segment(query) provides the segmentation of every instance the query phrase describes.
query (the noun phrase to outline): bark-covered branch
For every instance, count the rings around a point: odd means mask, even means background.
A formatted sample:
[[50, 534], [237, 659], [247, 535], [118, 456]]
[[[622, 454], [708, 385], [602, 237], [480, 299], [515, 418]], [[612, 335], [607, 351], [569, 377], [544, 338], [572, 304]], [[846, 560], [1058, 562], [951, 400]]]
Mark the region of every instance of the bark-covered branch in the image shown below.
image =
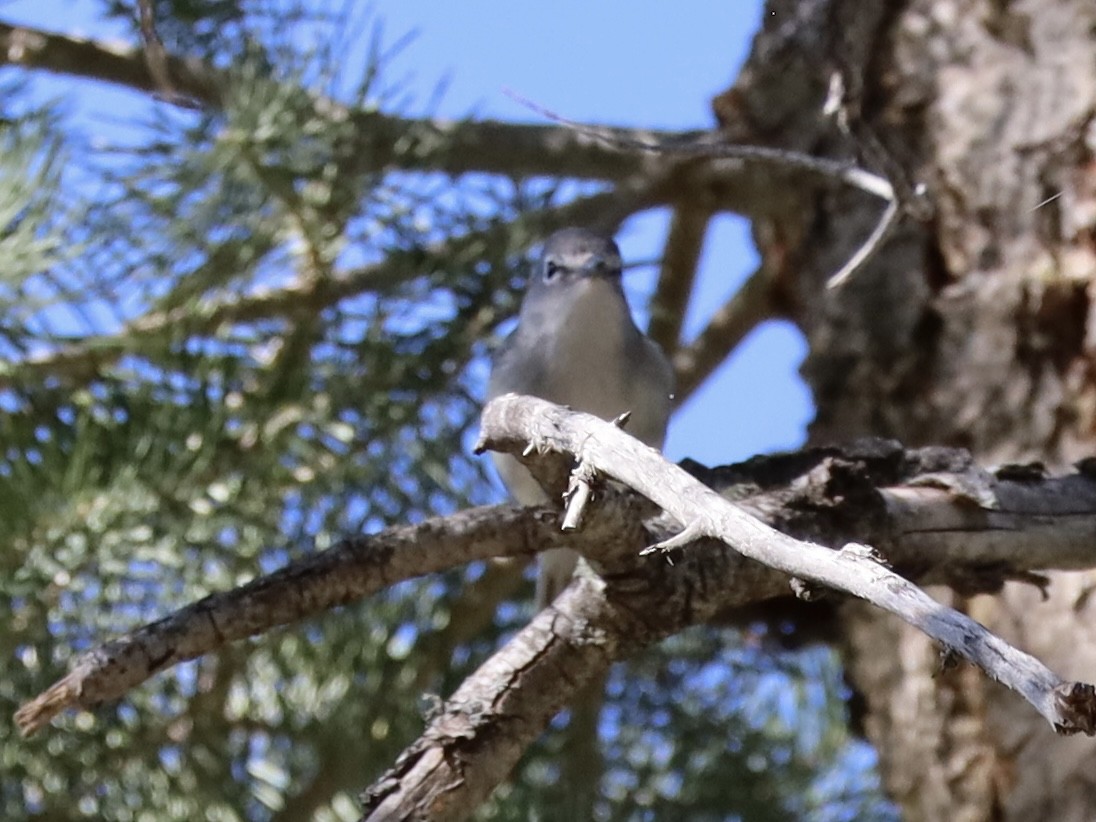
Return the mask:
[[652, 301], [648, 335], [672, 358], [679, 345], [681, 329], [691, 295], [704, 242], [713, 213], [712, 209], [704, 204], [691, 201], [677, 204], [670, 223], [669, 232], [664, 246], [658, 284]]
[[[69, 675], [19, 713], [24, 732], [37, 730], [67, 706], [88, 706], [116, 697], [175, 663], [214, 651], [228, 642], [301, 620], [373, 593], [396, 582], [491, 557], [522, 556], [566, 543], [591, 557], [616, 589], [651, 591], [668, 584], [686, 586], [671, 598], [663, 591], [645, 606], [662, 615], [672, 611], [674, 598], [686, 599], [698, 622], [721, 611], [788, 594], [787, 576], [743, 560], [737, 552], [712, 541], [671, 568], [655, 557], [636, 558], [639, 546], [669, 536], [674, 526], [666, 517], [640, 529], [634, 500], [609, 493], [594, 506], [580, 533], [559, 534], [556, 514], [507, 508], [478, 509], [416, 526], [348, 540], [327, 552], [309, 557], [236, 590], [212, 596], [81, 657]], [[965, 452], [951, 449], [904, 450], [895, 443], [873, 442], [858, 447], [818, 449], [711, 470], [694, 465], [689, 470], [759, 519], [787, 532], [835, 547], [851, 542], [870, 543], [903, 573], [918, 581], [949, 584], [965, 592], [995, 591], [1008, 579], [1039, 582], [1038, 570], [1096, 567], [1096, 484], [1086, 471], [1062, 477], [1043, 477], [1036, 469], [1007, 466], [992, 474], [974, 464]], [[551, 409], [534, 430], [553, 423], [560, 411]], [[802, 568], [785, 568], [786, 572], [810, 578]]]
[[[457, 121], [402, 117], [371, 110], [350, 109], [333, 100], [317, 98], [317, 109], [341, 120], [353, 118], [361, 143], [354, 154], [365, 162], [360, 171], [402, 169], [460, 174], [468, 172], [495, 173], [513, 177], [544, 176], [587, 179], [618, 183], [640, 176], [674, 178], [674, 189], [667, 198], [683, 202], [703, 199], [707, 208], [756, 215], [773, 209], [782, 185], [838, 181], [892, 202], [894, 189], [887, 180], [848, 162], [778, 148], [727, 143], [720, 136], [704, 132], [676, 132], [574, 124], [555, 116], [560, 125], [511, 124], [498, 121]], [[161, 92], [142, 49], [113, 46], [0, 21], [0, 63], [116, 84], [151, 94]], [[169, 55], [164, 57], [176, 96], [218, 108], [232, 76], [195, 60]]]
[[[323, 110], [340, 117], [353, 116], [359, 121], [362, 144], [358, 157], [369, 158], [376, 170], [392, 167], [417, 167], [457, 174], [472, 171], [522, 176], [544, 175], [559, 176], [564, 167], [568, 176], [620, 182], [645, 169], [644, 159], [607, 146], [604, 141], [558, 126], [512, 124], [496, 121], [456, 121], [399, 117], [375, 112], [351, 111], [327, 99]], [[91, 40], [0, 22], [0, 63], [123, 86], [136, 91], [157, 94], [164, 91], [151, 72], [143, 49], [108, 45]], [[187, 98], [215, 108], [222, 106], [222, 91], [231, 81], [231, 74], [206, 65], [199, 60], [168, 56], [166, 60], [173, 89]], [[676, 133], [621, 128], [608, 131], [630, 139], [664, 139], [681, 136]]]
[[38, 731], [60, 712], [71, 707], [88, 707], [119, 697], [157, 673], [176, 664], [214, 651], [231, 642], [264, 633], [276, 627], [299, 622], [371, 595], [398, 582], [459, 567], [475, 561], [503, 557], [529, 557], [541, 551], [566, 544], [583, 552], [631, 555], [646, 541], [636, 513], [636, 499], [623, 497], [593, 513], [580, 534], [561, 534], [561, 514], [553, 509], [500, 506], [472, 509], [417, 525], [390, 529], [375, 535], [347, 538], [331, 549], [296, 561], [231, 591], [214, 594], [80, 656], [69, 674], [19, 710], [15, 719], [24, 735]]
[[[560, 533], [560, 513], [551, 509], [485, 508], [352, 540], [229, 592], [214, 595], [80, 657], [70, 674], [20, 711], [17, 718], [24, 733], [38, 730], [66, 707], [88, 707], [121, 695], [160, 670], [240, 639], [310, 617], [408, 579], [485, 558], [526, 556], [564, 543], [586, 555], [602, 577], [583, 577], [460, 688], [388, 775], [370, 789], [368, 801], [377, 819], [399, 807], [444, 816], [473, 809], [567, 701], [613, 661], [679, 630], [791, 593], [789, 577], [852, 592], [897, 613], [1025, 695], [1060, 730], [1092, 731], [1093, 701], [1088, 686], [1063, 681], [1032, 659], [927, 596], [860, 548], [834, 549], [868, 542], [897, 569], [916, 581], [950, 584], [966, 592], [995, 590], [1009, 578], [1039, 584], [1041, 569], [1096, 567], [1096, 483], [1089, 462], [1067, 476], [1048, 477], [1036, 466], [1005, 466], [990, 473], [959, 449], [905, 449], [888, 440], [803, 451], [716, 469], [689, 464], [677, 469], [609, 424], [530, 398], [506, 397], [486, 409], [483, 432], [493, 446], [522, 454], [528, 437], [544, 451], [575, 452], [604, 473], [636, 487], [671, 513], [640, 524], [654, 507], [631, 493], [605, 489], [595, 498], [579, 532]], [[671, 566], [658, 554], [640, 556], [641, 548], [680, 530], [679, 521], [697, 523], [692, 533], [717, 532], [731, 543], [706, 538], [687, 545]], [[553, 458], [530, 453], [525, 459], [542, 470]], [[562, 485], [560, 472], [549, 467], [550, 482]]]
[[558, 529], [558, 517], [550, 511], [504, 507], [471, 509], [444, 519], [391, 530], [372, 536], [351, 538], [326, 551], [304, 558], [232, 591], [213, 594], [170, 615], [86, 653], [76, 660], [69, 674], [21, 709], [15, 719], [24, 734], [34, 733], [67, 707], [86, 707], [117, 698], [155, 674], [178, 663], [216, 650], [229, 642], [261, 634], [277, 626], [297, 622], [370, 595], [403, 580], [464, 565], [475, 560], [532, 553], [546, 539], [551, 540]]
[[416, 819], [457, 819], [467, 817], [509, 773], [527, 747], [543, 732], [552, 718], [587, 684], [606, 671], [611, 663], [660, 638], [662, 634], [639, 614], [605, 597], [604, 584], [586, 577], [567, 590], [472, 675], [446, 700], [420, 739], [403, 752], [394, 766], [363, 793], [364, 820]]
[[[443, 705], [422, 736], [363, 795], [366, 819], [464, 818], [507, 774], [527, 745], [546, 727], [553, 714], [611, 662], [713, 614], [788, 593], [788, 577], [709, 540], [695, 543], [671, 566], [603, 552], [604, 543], [589, 543], [607, 586], [583, 576], [510, 643], [498, 652]], [[873, 443], [856, 449], [822, 449], [716, 470], [692, 469], [732, 496], [740, 497], [757, 515], [847, 542], [850, 534], [888, 534], [896, 552], [911, 567], [918, 564], [919, 539], [953, 527], [952, 541], [959, 548], [966, 534], [979, 530], [979, 518], [968, 514], [978, 500], [1015, 526], [1026, 516], [1049, 528], [1050, 522], [1086, 518], [1090, 539], [1084, 539], [1077, 528], [1041, 558], [1052, 563], [1096, 563], [1090, 531], [1096, 527], [1096, 482], [1082, 474], [1051, 481], [1013, 470], [997, 478], [974, 466], [968, 455], [947, 448], [908, 452], [893, 443]], [[832, 551], [798, 542], [808, 552], [829, 554], [826, 564], [868, 570], [868, 596], [892, 585], [882, 603], [937, 633], [992, 672], [1003, 672], [1060, 730], [1091, 730], [1094, 707], [1091, 687], [1064, 682], [1031, 658], [981, 630], [972, 620], [928, 599], [915, 587], [856, 550]], [[630, 478], [661, 502], [679, 506], [654, 488], [693, 484], [688, 493], [702, 497], [710, 493], [686, 476], [667, 479], [668, 467], [657, 454], [623, 435], [605, 433], [614, 426], [533, 399], [510, 397], [495, 401], [484, 413], [484, 440], [516, 455], [524, 452], [526, 438], [545, 450], [565, 449], [596, 463], [629, 464], [636, 473]], [[1032, 561], [1017, 554], [996, 569], [1018, 571]], [[753, 531], [778, 542], [792, 542], [776, 532], [768, 532], [758, 523]], [[976, 550], [971, 557], [973, 568], [987, 565], [987, 556]], [[981, 520], [985, 529], [997, 529], [1005, 520]], [[871, 481], [907, 483], [888, 490]], [[558, 472], [545, 472], [558, 491]], [[621, 480], [633, 470], [608, 471]], [[914, 505], [908, 501], [930, 488]], [[725, 505], [722, 496], [706, 502]], [[956, 554], [956, 570], [966, 565]]]

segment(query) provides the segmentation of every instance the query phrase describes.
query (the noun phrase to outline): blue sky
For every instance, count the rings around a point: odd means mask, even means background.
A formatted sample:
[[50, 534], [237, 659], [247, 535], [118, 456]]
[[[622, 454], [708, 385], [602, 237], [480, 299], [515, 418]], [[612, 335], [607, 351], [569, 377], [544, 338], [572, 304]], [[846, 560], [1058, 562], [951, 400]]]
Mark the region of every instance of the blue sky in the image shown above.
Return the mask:
[[[376, 5], [390, 38], [414, 29], [419, 34], [392, 67], [409, 73], [410, 86], [426, 97], [442, 77], [449, 80], [438, 114], [445, 116], [477, 115], [521, 121], [537, 119], [502, 91], [508, 88], [572, 120], [615, 125], [673, 129], [708, 128], [713, 123], [708, 100], [730, 84], [745, 58], [762, 12], [762, 0], [703, 1], [684, 4], [574, 0], [538, 4], [483, 0], [462, 3], [412, 0]], [[786, 323], [771, 323], [754, 333], [674, 417], [666, 446], [667, 456], [717, 464], [801, 445], [813, 410], [810, 397], [796, 371], [806, 349], [800, 334]], [[708, 317], [755, 268], [757, 261], [746, 220], [727, 214], [715, 220], [704, 249], [696, 299], [686, 319], [685, 334], [696, 334]], [[654, 259], [660, 254], [670, 215], [663, 211], [644, 214], [627, 223], [618, 238], [627, 260]], [[629, 276], [632, 305], [641, 318], [655, 282], [655, 269], [640, 270]]]
[[[602, 124], [673, 129], [707, 128], [713, 123], [707, 101], [731, 82], [745, 57], [762, 12], [762, 0], [699, 0], [685, 4], [575, 0], [540, 4], [487, 0], [447, 3], [436, 0], [406, 0], [372, 5], [390, 44], [411, 30], [418, 34], [390, 65], [388, 74], [425, 106], [443, 80], [446, 92], [432, 109], [438, 116], [459, 117], [471, 114], [517, 121], [537, 121], [537, 116], [503, 93], [508, 88], [570, 119]], [[711, 465], [801, 445], [812, 411], [811, 399], [796, 371], [806, 349], [801, 336], [786, 323], [771, 323], [756, 331], [674, 417], [665, 451], [674, 460], [688, 456]], [[714, 221], [703, 254], [697, 294], [686, 320], [686, 335], [693, 334], [757, 265], [747, 222], [727, 214]], [[11, 0], [0, 4], [0, 19], [95, 37], [111, 35], [96, 18], [101, 5], [91, 0]], [[93, 140], [97, 129], [116, 137], [117, 112], [134, 101], [128, 92], [103, 89], [59, 78], [40, 84], [51, 93], [64, 95], [80, 113], [81, 126]], [[659, 210], [629, 220], [618, 237], [626, 260], [651, 260], [659, 255], [670, 215]], [[632, 271], [627, 283], [634, 310], [642, 321], [656, 273], [652, 267]]]

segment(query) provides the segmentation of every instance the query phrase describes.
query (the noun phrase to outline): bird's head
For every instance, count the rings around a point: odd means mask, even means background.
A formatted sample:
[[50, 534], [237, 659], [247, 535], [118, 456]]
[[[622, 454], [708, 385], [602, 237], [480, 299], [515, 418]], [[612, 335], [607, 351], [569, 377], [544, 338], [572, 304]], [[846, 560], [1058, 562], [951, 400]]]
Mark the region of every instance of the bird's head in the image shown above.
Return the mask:
[[614, 241], [588, 230], [579, 228], [568, 228], [553, 233], [546, 241], [540, 258], [536, 266], [530, 287], [538, 290], [561, 289], [585, 280], [600, 279], [619, 281], [622, 269], [621, 255], [618, 247]]

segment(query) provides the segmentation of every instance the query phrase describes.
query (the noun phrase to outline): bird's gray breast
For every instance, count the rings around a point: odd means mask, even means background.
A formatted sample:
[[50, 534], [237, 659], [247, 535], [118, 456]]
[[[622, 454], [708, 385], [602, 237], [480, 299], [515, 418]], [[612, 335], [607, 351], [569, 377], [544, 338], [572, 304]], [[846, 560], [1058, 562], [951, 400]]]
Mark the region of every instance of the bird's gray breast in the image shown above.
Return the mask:
[[530, 310], [523, 310], [516, 336], [492, 377], [491, 395], [512, 392], [529, 394], [610, 420], [628, 410], [633, 414], [627, 430], [645, 442], [658, 448], [662, 442], [669, 410], [670, 371], [663, 355], [635, 326], [618, 283], [600, 278], [590, 278], [570, 284], [554, 293], [540, 293]]

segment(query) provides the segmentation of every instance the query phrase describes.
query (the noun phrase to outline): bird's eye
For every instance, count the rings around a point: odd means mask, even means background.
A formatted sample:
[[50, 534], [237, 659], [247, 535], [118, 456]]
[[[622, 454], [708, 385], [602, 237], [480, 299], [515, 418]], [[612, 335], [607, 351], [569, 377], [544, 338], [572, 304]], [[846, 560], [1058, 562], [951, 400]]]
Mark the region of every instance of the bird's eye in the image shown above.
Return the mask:
[[551, 281], [557, 276], [561, 269], [561, 267], [555, 261], [548, 261], [545, 266], [544, 277], [545, 281]]

